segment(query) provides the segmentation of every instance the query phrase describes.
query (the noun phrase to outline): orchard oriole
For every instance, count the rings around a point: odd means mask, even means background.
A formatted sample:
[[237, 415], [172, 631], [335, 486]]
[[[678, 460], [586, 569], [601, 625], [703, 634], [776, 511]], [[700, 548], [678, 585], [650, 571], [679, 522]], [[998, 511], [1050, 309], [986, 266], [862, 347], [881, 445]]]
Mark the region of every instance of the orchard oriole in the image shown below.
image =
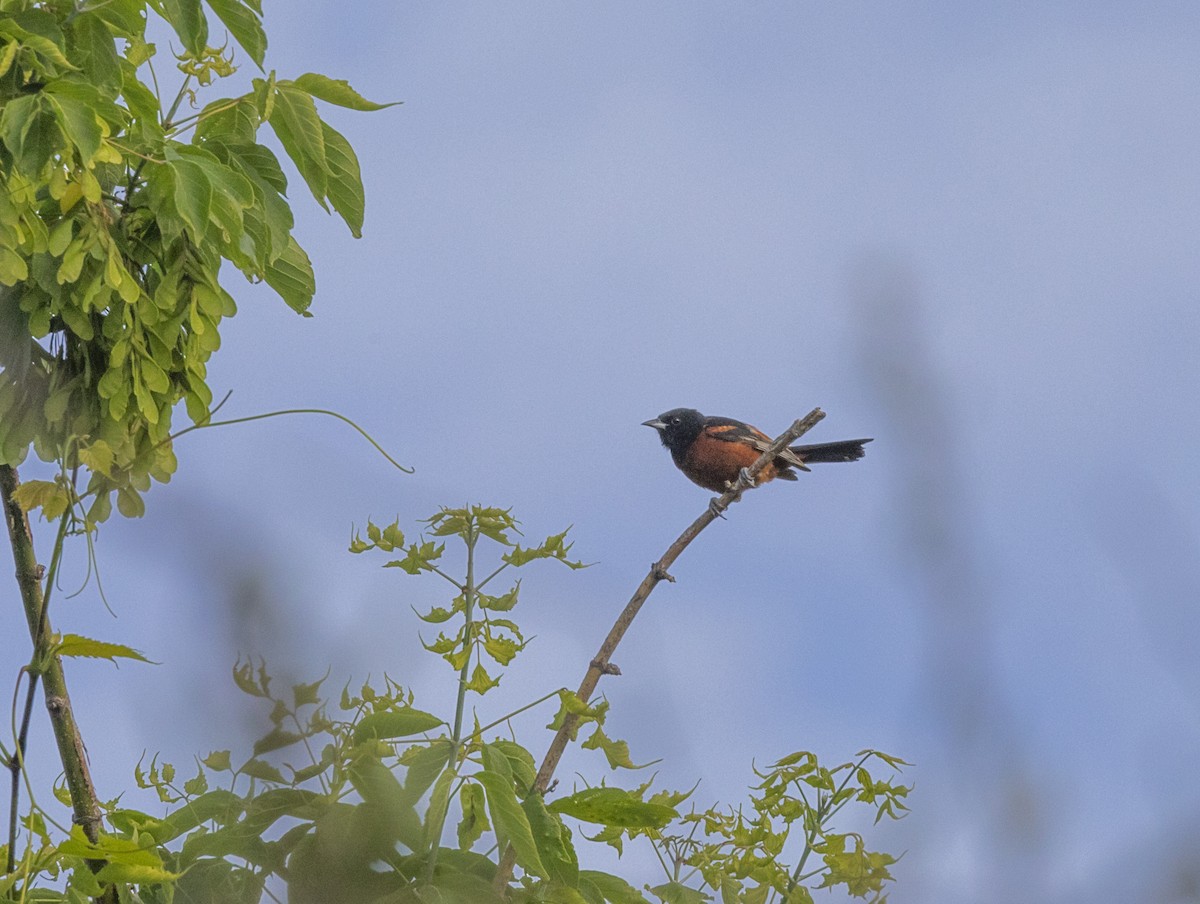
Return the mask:
[[[705, 416], [693, 409], [677, 407], [643, 423], [657, 430], [664, 446], [668, 448], [677, 467], [693, 482], [713, 492], [721, 493], [770, 446], [771, 439], [754, 427], [732, 418]], [[864, 445], [872, 439], [856, 439], [817, 444], [793, 446], [785, 449], [758, 474], [756, 484], [761, 484], [774, 479], [797, 480], [794, 468], [809, 471], [808, 464], [815, 463], [856, 461], [864, 456]]]

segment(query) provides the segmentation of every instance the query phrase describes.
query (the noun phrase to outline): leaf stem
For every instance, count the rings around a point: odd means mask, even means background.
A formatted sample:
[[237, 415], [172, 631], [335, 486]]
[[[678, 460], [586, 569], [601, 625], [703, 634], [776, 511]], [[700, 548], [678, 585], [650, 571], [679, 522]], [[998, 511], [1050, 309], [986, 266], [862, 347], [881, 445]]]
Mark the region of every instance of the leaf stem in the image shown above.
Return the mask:
[[249, 422], [282, 415], [297, 414], [317, 414], [333, 417], [349, 425], [361, 435], [393, 466], [406, 473], [413, 473], [414, 469], [403, 466], [390, 456], [377, 441], [353, 420], [335, 411], [313, 408], [280, 410], [221, 421], [204, 421], [187, 427], [172, 435], [157, 445], [161, 446], [196, 430]]

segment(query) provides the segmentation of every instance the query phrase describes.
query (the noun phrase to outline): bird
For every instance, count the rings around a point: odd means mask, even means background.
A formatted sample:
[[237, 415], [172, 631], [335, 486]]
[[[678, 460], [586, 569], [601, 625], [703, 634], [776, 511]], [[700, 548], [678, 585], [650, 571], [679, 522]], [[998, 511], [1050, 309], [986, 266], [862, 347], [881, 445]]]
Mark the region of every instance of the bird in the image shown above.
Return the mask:
[[[706, 416], [692, 408], [674, 408], [642, 424], [658, 431], [663, 445], [670, 451], [675, 465], [694, 483], [713, 492], [722, 493], [771, 445], [772, 439], [753, 426], [733, 418]], [[762, 469], [755, 480], [755, 486], [777, 479], [796, 481], [795, 469], [809, 471], [808, 465], [815, 463], [856, 461], [865, 455], [864, 445], [873, 439], [865, 438], [807, 445], [799, 445], [786, 448]]]

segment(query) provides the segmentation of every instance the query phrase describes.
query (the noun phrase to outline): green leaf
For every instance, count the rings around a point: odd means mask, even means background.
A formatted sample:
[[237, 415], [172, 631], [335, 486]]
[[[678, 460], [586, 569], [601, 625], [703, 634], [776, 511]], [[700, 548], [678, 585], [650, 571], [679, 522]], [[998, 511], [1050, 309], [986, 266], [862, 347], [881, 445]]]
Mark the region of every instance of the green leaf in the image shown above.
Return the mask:
[[105, 884], [122, 883], [135, 883], [158, 884], [173, 882], [179, 879], [183, 874], [169, 871], [160, 865], [139, 864], [110, 861], [103, 866], [96, 875], [98, 881]]
[[192, 233], [193, 241], [198, 244], [202, 243], [207, 232], [212, 202], [213, 187], [204, 168], [194, 161], [180, 156], [177, 149], [168, 145], [166, 152], [167, 166], [172, 175], [174, 190], [173, 199], [177, 209]]
[[56, 67], [66, 70], [78, 70], [63, 52], [63, 35], [54, 14], [42, 9], [26, 9], [20, 12], [11, 12], [9, 6], [5, 6], [6, 14], [0, 18], [0, 34], [16, 40], [25, 48], [34, 52], [43, 59], [44, 63], [52, 70]]
[[208, 781], [202, 769], [199, 769], [197, 774], [194, 778], [184, 781], [183, 790], [185, 794], [190, 797], [202, 794], [208, 790]]
[[541, 860], [548, 870], [550, 878], [572, 888], [578, 886], [579, 872], [578, 858], [571, 839], [571, 834], [558, 816], [549, 812], [541, 794], [531, 792], [522, 802], [522, 808], [528, 820]]
[[369, 111], [378, 110], [397, 105], [400, 102], [384, 103], [376, 103], [366, 99], [351, 87], [347, 81], [334, 79], [315, 73], [305, 73], [292, 82], [296, 87], [325, 102], [360, 111]]
[[597, 726], [594, 732], [581, 746], [585, 749], [599, 749], [603, 750], [611, 768], [639, 769], [646, 767], [635, 765], [631, 760], [628, 743], [622, 740], [615, 741], [607, 737], [600, 726]]
[[66, 488], [56, 481], [28, 480], [19, 485], [12, 496], [25, 513], [32, 513], [40, 508], [45, 519], [49, 521], [54, 520], [61, 516], [69, 506], [71, 497]]
[[405, 792], [411, 800], [418, 800], [429, 788], [446, 767], [453, 749], [447, 740], [436, 740], [428, 746], [414, 746], [405, 751], [399, 760], [407, 769], [405, 777]]
[[307, 92], [297, 89], [286, 83], [278, 83], [274, 95], [274, 104], [268, 120], [288, 155], [302, 175], [318, 203], [327, 210], [326, 200], [327, 188], [327, 167], [323, 125], [311, 96]]
[[115, 31], [125, 36], [131, 37], [143, 35], [145, 30], [145, 3], [141, 0], [106, 0], [95, 8], [95, 14], [106, 23]]
[[700, 904], [713, 900], [711, 896], [701, 891], [687, 887], [675, 880], [664, 884], [652, 887], [648, 889], [666, 904]]
[[82, 12], [73, 16], [71, 31], [74, 41], [74, 51], [89, 84], [95, 86], [106, 100], [114, 100], [120, 93], [123, 81], [119, 59], [112, 34], [101, 16], [95, 12]]
[[46, 103], [40, 94], [20, 96], [4, 103], [0, 121], [0, 137], [17, 163], [18, 168], [24, 173], [34, 178], [38, 176], [59, 144], [61, 137], [54, 114], [46, 107]]
[[365, 207], [365, 196], [359, 163], [354, 151], [347, 139], [326, 123], [322, 122], [327, 168], [327, 194], [334, 209], [343, 219], [355, 238], [361, 238]]
[[233, 669], [233, 679], [238, 688], [249, 695], [265, 698], [270, 698], [269, 689], [270, 677], [266, 672], [265, 665], [260, 665], [256, 673], [253, 663], [248, 661], [244, 663], [237, 663]]
[[138, 651], [125, 645], [103, 642], [72, 634], [65, 634], [55, 645], [54, 652], [63, 658], [94, 658], [107, 659], [115, 664], [118, 658], [130, 659], [151, 664], [155, 664]]
[[632, 793], [623, 789], [608, 787], [597, 787], [583, 790], [567, 797], [558, 799], [549, 804], [549, 811], [573, 817], [585, 822], [627, 828], [662, 828], [678, 816], [675, 809], [659, 804], [644, 802]]
[[267, 43], [267, 37], [262, 27], [260, 15], [239, 0], [207, 0], [208, 4], [235, 39], [246, 51], [259, 68], [262, 69]]
[[143, 517], [145, 511], [145, 504], [140, 494], [135, 490], [129, 487], [119, 487], [117, 493], [117, 504], [118, 510], [124, 517], [131, 518]]
[[256, 741], [253, 746], [253, 752], [255, 756], [290, 746], [303, 740], [303, 736], [276, 726], [271, 732]]
[[465, 687], [469, 690], [482, 695], [499, 684], [500, 678], [498, 677], [493, 679], [482, 665], [477, 663], [472, 673], [470, 680], [466, 683]]
[[[535, 761], [531, 753], [517, 742], [501, 738], [491, 742], [487, 746], [489, 755], [495, 753], [501, 753], [507, 762], [507, 767], [520, 793], [525, 794], [532, 788], [536, 775]], [[496, 771], [497, 767], [493, 764], [491, 768]]]
[[259, 779], [280, 784], [286, 784], [286, 780], [278, 769], [265, 761], [255, 758], [251, 758], [238, 770], [240, 774]]
[[254, 145], [260, 121], [253, 101], [248, 97], [224, 98], [208, 103], [199, 114], [194, 135], [193, 142], [217, 152], [212, 145], [217, 142], [233, 147]]
[[215, 771], [227, 771], [231, 769], [231, 751], [227, 750], [213, 751], [206, 757], [200, 760], [205, 766]]
[[[258, 904], [262, 900], [265, 877], [257, 875], [254, 871], [222, 859], [211, 859], [205, 858], [192, 863], [171, 889], [174, 902], [193, 904]], [[147, 895], [144, 889], [141, 901], [156, 901], [161, 899]]]
[[305, 705], [315, 705], [320, 703], [319, 690], [325, 679], [324, 677], [315, 682], [297, 684], [292, 687], [295, 708], [298, 709]]
[[202, 10], [200, 0], [159, 0], [167, 21], [173, 26], [187, 50], [197, 58], [203, 55], [207, 44], [208, 36], [207, 21]]
[[527, 872], [548, 879], [548, 872], [540, 857], [527, 816], [521, 807], [509, 778], [484, 769], [474, 776], [485, 789], [491, 818], [502, 847], [504, 842], [511, 843], [516, 854], [517, 863]]
[[400, 710], [372, 713], [365, 716], [354, 728], [354, 740], [356, 744], [375, 739], [383, 740], [422, 734], [444, 724], [443, 720], [431, 714], [409, 707]]
[[102, 860], [132, 866], [141, 866], [151, 868], [162, 868], [162, 860], [156, 852], [145, 848], [136, 841], [101, 832], [96, 842], [90, 841], [84, 834], [80, 825], [73, 825], [69, 838], [59, 843], [58, 848], [59, 853], [91, 859]]
[[491, 826], [486, 814], [484, 792], [482, 786], [468, 781], [463, 786], [459, 796], [462, 815], [457, 830], [458, 841], [460, 849], [469, 850], [485, 831], [490, 830]]
[[308, 316], [307, 311], [315, 294], [315, 276], [308, 256], [294, 238], [289, 236], [286, 250], [267, 267], [264, 275], [267, 282], [294, 311]]
[[47, 89], [45, 96], [52, 107], [57, 108], [59, 125], [67, 138], [77, 149], [84, 164], [89, 163], [99, 150], [103, 134], [102, 126], [93, 109], [82, 101], [73, 97], [56, 94]]
[[649, 904], [648, 900], [630, 884], [617, 876], [597, 871], [587, 870], [581, 870], [579, 876], [581, 888], [585, 883], [591, 883], [609, 904]]

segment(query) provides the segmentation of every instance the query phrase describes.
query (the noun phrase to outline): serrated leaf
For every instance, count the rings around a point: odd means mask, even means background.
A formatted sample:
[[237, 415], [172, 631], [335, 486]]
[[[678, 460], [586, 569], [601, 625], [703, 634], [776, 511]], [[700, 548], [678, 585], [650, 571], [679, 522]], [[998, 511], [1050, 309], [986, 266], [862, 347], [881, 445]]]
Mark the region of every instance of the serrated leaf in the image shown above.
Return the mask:
[[627, 828], [661, 828], [679, 816], [673, 808], [658, 804], [644, 802], [630, 792], [623, 789], [608, 787], [596, 787], [582, 790], [567, 797], [557, 799], [548, 805], [551, 812], [561, 813], [585, 822]]
[[622, 740], [612, 740], [604, 733], [601, 727], [597, 726], [594, 732], [581, 746], [585, 749], [602, 749], [611, 768], [639, 769], [646, 767], [635, 765], [631, 760], [628, 743]]
[[208, 790], [208, 780], [201, 768], [195, 777], [184, 782], [183, 789], [184, 793], [190, 797], [193, 797], [202, 794]]
[[369, 111], [378, 110], [397, 105], [400, 102], [380, 103], [369, 101], [352, 88], [347, 81], [335, 79], [315, 73], [305, 73], [292, 82], [296, 87], [325, 102], [360, 111]]
[[297, 684], [292, 687], [295, 708], [299, 709], [301, 706], [320, 704], [319, 690], [325, 679], [325, 677], [315, 682]]
[[465, 687], [469, 690], [482, 695], [499, 684], [499, 677], [493, 679], [481, 664], [477, 664], [472, 673], [470, 680], [466, 683]]
[[65, 487], [55, 481], [28, 480], [20, 484], [12, 494], [13, 498], [27, 514], [41, 509], [45, 520], [55, 520], [65, 512], [70, 503], [70, 495]]
[[226, 771], [231, 769], [231, 751], [227, 750], [213, 751], [206, 757], [200, 760], [205, 766], [215, 771]]
[[120, 658], [155, 664], [138, 651], [125, 645], [99, 641], [73, 634], [67, 634], [62, 636], [55, 646], [55, 654], [65, 658], [93, 658], [106, 659], [116, 664], [116, 660]]

